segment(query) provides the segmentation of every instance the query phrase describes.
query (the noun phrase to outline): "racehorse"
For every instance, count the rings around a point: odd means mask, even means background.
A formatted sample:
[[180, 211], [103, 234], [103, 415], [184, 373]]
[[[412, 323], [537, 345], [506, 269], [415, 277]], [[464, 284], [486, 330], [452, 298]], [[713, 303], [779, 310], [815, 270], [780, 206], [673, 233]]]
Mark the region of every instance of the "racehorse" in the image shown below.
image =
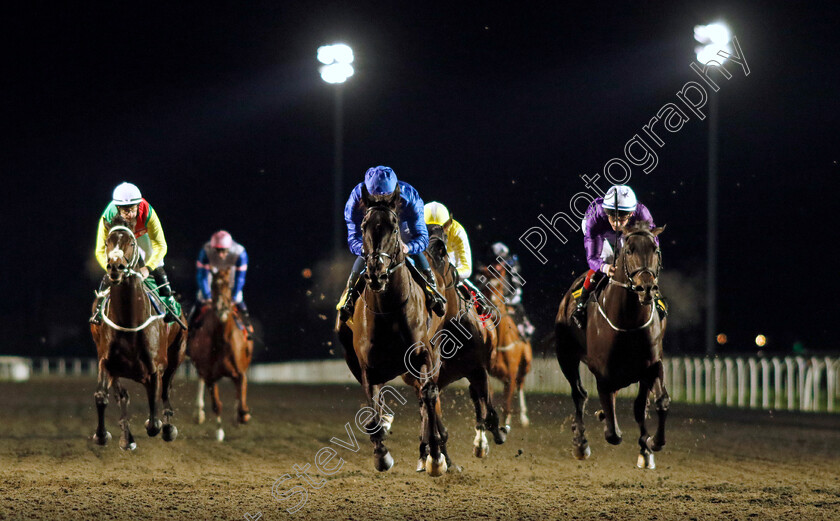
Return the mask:
[[429, 453], [424, 466], [428, 476], [439, 476], [446, 472], [448, 467], [440, 446], [446, 443], [447, 434], [439, 413], [439, 388], [437, 382], [440, 351], [431, 341], [443, 319], [427, 311], [424, 290], [413, 278], [406, 264], [406, 257], [400, 235], [400, 186], [390, 195], [371, 195], [363, 185], [361, 204], [365, 214], [362, 224], [365, 287], [355, 307], [354, 316], [346, 322], [339, 322], [337, 329], [341, 341], [345, 348], [345, 359], [352, 373], [362, 386], [373, 411], [363, 422], [374, 446], [374, 467], [379, 471], [388, 471], [395, 463], [384, 443], [391, 419], [384, 414], [385, 406], [380, 391], [388, 381], [409, 371], [414, 371], [421, 379], [421, 414], [426, 421], [422, 441], [427, 444]]
[[[437, 382], [441, 390], [451, 383], [465, 377], [469, 380], [470, 396], [474, 404], [476, 417], [474, 447], [474, 456], [481, 458], [486, 457], [489, 452], [489, 446], [486, 435], [488, 429], [492, 434], [496, 444], [505, 443], [506, 431], [500, 428], [498, 415], [492, 405], [489, 391], [488, 370], [496, 334], [494, 328], [482, 326], [471, 300], [467, 301], [460, 298], [457, 291], [458, 273], [450, 262], [443, 237], [444, 227], [437, 225], [428, 225], [430, 240], [426, 252], [433, 270], [442, 277], [447, 305], [441, 329], [435, 335], [442, 359]], [[410, 373], [401, 376], [407, 384], [412, 385], [420, 399], [422, 389], [420, 380]], [[423, 471], [428, 449], [427, 444], [421, 441], [420, 454], [416, 470]], [[451, 463], [444, 443], [442, 450], [449, 467]], [[427, 419], [423, 417], [422, 434]]]
[[[665, 227], [650, 230], [648, 222], [642, 221], [622, 229], [623, 243], [615, 261], [615, 273], [603, 291], [587, 305], [586, 331], [581, 330], [572, 319], [576, 303], [572, 293], [583, 284], [583, 276], [578, 277], [562, 300], [555, 320], [555, 329], [557, 356], [561, 369], [571, 386], [575, 410], [575, 420], [573, 426], [573, 455], [578, 459], [587, 459], [591, 453], [585, 434], [583, 415], [588, 394], [582, 386], [579, 371], [579, 364], [582, 360], [595, 376], [602, 409], [598, 414], [599, 419], [605, 420], [605, 439], [615, 446], [622, 441], [615, 414], [615, 398], [617, 391], [639, 381], [639, 391], [634, 403], [634, 415], [640, 429], [638, 467], [654, 469], [655, 465], [652, 451], [659, 451], [665, 443], [665, 423], [670, 401], [663, 379], [662, 344], [666, 320], [659, 317], [654, 302], [658, 295], [658, 278], [661, 267], [661, 252], [656, 239]], [[644, 424], [650, 392], [653, 391], [659, 426], [651, 439]]]
[[481, 269], [486, 290], [485, 294], [499, 314], [500, 320], [496, 327], [496, 339], [489, 372], [503, 383], [505, 398], [503, 408], [505, 416], [505, 432], [511, 431], [514, 392], [518, 392], [520, 409], [520, 422], [523, 427], [528, 427], [530, 423], [527, 413], [527, 408], [523, 386], [525, 377], [531, 371], [532, 355], [531, 343], [523, 339], [511, 313], [505, 304], [503, 279], [506, 275], [506, 268], [497, 264], [494, 272], [485, 267]]
[[216, 439], [223, 442], [224, 434], [221, 417], [222, 405], [219, 397], [218, 380], [224, 377], [232, 379], [236, 387], [238, 405], [236, 421], [244, 425], [252, 418], [246, 402], [247, 392], [247, 371], [251, 362], [253, 351], [253, 341], [247, 338], [247, 331], [238, 325], [235, 306], [231, 295], [230, 268], [219, 271], [213, 276], [211, 287], [211, 303], [200, 310], [190, 329], [188, 344], [190, 357], [199, 374], [197, 401], [197, 419], [199, 424], [205, 421], [204, 404], [205, 386], [210, 389], [211, 405], [216, 417]]
[[[110, 296], [102, 313], [104, 325], [91, 325], [91, 332], [97, 347], [98, 359], [98, 386], [94, 395], [99, 422], [93, 440], [100, 445], [105, 445], [112, 437], [105, 427], [104, 413], [108, 402], [108, 391], [113, 386], [116, 399], [121, 408], [120, 426], [122, 431], [119, 447], [125, 450], [135, 450], [136, 443], [130, 430], [127, 409], [130, 397], [118, 379], [125, 377], [141, 383], [146, 388], [150, 413], [145, 425], [147, 433], [151, 438], [161, 432], [164, 441], [173, 441], [177, 436], [177, 428], [170, 422], [173, 412], [170, 401], [172, 379], [185, 354], [186, 346], [186, 334], [177, 323], [167, 324], [162, 319], [166, 313], [157, 313], [145, 291], [142, 274], [137, 271], [142, 265], [140, 249], [134, 234], [126, 221], [117, 216], [107, 228], [108, 232], [106, 243], [107, 265], [106, 269], [109, 285], [105, 292]], [[158, 393], [163, 403], [163, 422], [156, 417]]]

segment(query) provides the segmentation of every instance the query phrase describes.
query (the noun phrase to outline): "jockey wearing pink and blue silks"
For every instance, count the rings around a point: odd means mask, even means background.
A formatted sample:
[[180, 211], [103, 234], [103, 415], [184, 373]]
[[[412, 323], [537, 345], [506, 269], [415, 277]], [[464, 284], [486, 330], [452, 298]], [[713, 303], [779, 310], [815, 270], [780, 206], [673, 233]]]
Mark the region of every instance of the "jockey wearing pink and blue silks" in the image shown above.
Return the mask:
[[351, 252], [357, 256], [348, 281], [344, 300], [338, 304], [342, 320], [348, 319], [352, 315], [358, 291], [357, 284], [365, 264], [363, 256], [363, 239], [361, 225], [365, 215], [362, 203], [362, 186], [372, 195], [383, 195], [392, 194], [399, 185], [401, 198], [400, 217], [400, 228], [404, 251], [422, 273], [423, 281], [418, 280], [424, 287], [432, 309], [442, 317], [445, 301], [436, 291], [435, 279], [424, 253], [428, 245], [429, 238], [424, 216], [424, 203], [417, 190], [404, 181], [398, 181], [395, 172], [388, 166], [377, 166], [367, 170], [364, 182], [358, 184], [353, 190], [345, 206], [344, 216], [348, 232], [348, 245]]
[[621, 235], [621, 228], [639, 221], [647, 221], [652, 230], [655, 226], [650, 212], [643, 204], [638, 202], [632, 189], [625, 185], [615, 185], [608, 190], [604, 197], [595, 199], [588, 208], [582, 223], [584, 242], [589, 270], [586, 275], [574, 315], [580, 322], [585, 314], [586, 302], [594, 284], [604, 275], [613, 276], [614, 272], [613, 257], [613, 246]]

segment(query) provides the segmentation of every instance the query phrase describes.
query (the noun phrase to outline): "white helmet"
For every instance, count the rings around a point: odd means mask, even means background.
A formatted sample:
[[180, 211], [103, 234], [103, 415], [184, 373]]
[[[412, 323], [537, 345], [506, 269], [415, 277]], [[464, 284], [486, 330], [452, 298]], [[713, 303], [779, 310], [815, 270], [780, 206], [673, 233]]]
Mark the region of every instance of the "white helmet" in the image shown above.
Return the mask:
[[491, 246], [493, 254], [497, 256], [501, 256], [503, 257], [507, 256], [509, 252], [509, 248], [505, 244], [501, 242], [496, 242]]
[[603, 205], [604, 210], [616, 210], [616, 195], [618, 200], [617, 205], [617, 210], [621, 212], [633, 212], [636, 210], [637, 200], [634, 192], [628, 185], [613, 185], [604, 196]]
[[116, 187], [113, 192], [113, 203], [118, 206], [125, 206], [134, 205], [140, 203], [142, 199], [142, 195], [136, 185], [126, 182], [124, 182]]
[[433, 201], [424, 205], [424, 219], [426, 224], [437, 225], [444, 225], [450, 218], [450, 214], [447, 208], [439, 202]]

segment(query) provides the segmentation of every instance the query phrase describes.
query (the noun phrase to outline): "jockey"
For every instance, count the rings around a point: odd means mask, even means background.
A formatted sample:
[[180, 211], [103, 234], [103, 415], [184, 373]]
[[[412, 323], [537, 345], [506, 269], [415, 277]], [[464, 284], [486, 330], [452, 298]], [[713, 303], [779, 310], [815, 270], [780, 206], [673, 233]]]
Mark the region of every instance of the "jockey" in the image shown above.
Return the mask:
[[525, 281], [520, 274], [521, 266], [519, 262], [518, 255], [511, 253], [507, 245], [501, 242], [496, 242], [490, 247], [494, 256], [494, 260], [491, 264], [495, 264], [500, 262], [506, 265], [507, 279], [503, 285], [504, 290], [505, 304], [512, 310], [522, 337], [529, 341], [533, 335], [534, 327], [526, 316], [522, 302], [522, 287]]
[[[603, 198], [596, 198], [587, 209], [582, 225], [587, 261], [590, 268], [585, 277], [573, 316], [579, 327], [583, 327], [587, 300], [594, 286], [605, 275], [612, 277], [615, 271], [613, 245], [620, 234], [623, 227], [638, 221], [648, 221], [651, 229], [655, 227], [650, 211], [641, 203], [639, 203], [633, 190], [628, 185], [614, 185], [608, 190]], [[657, 307], [663, 316], [667, 313], [663, 302], [657, 297]]]
[[[108, 234], [106, 224], [110, 224], [118, 214], [129, 223], [134, 232], [144, 264], [139, 270], [144, 279], [151, 274], [158, 286], [158, 293], [167, 308], [164, 320], [170, 323], [177, 319], [171, 311], [176, 305], [172, 290], [163, 267], [163, 260], [168, 248], [160, 221], [155, 211], [142, 196], [138, 188], [133, 184], [124, 182], [114, 189], [111, 201], [103, 212], [98, 225], [95, 254], [97, 260], [104, 270], [107, 264], [106, 245]], [[100, 291], [97, 295], [94, 314], [89, 321], [94, 324], [101, 324], [104, 296], [100, 295], [109, 285], [107, 274], [100, 283]]]
[[231, 269], [232, 287], [232, 299], [237, 308], [249, 334], [253, 332], [247, 307], [244, 301], [243, 293], [248, 265], [248, 256], [244, 247], [233, 240], [231, 234], [224, 230], [220, 230], [212, 235], [211, 240], [204, 245], [199, 253], [196, 264], [197, 270], [198, 300], [200, 306], [208, 303], [212, 298], [210, 285], [211, 275], [226, 269]]
[[356, 286], [366, 262], [362, 256], [363, 244], [361, 224], [364, 217], [364, 212], [361, 205], [363, 184], [371, 195], [385, 195], [393, 193], [399, 183], [402, 202], [400, 209], [400, 224], [403, 249], [422, 273], [415, 277], [423, 287], [430, 307], [439, 317], [445, 313], [445, 299], [437, 292], [435, 278], [424, 253], [428, 244], [428, 233], [424, 219], [424, 207], [422, 199], [414, 188], [404, 181], [398, 181], [393, 169], [386, 166], [377, 166], [367, 170], [364, 182], [357, 185], [353, 190], [345, 206], [344, 215], [348, 231], [348, 245], [351, 252], [357, 256], [347, 283], [343, 300], [339, 302], [340, 320], [345, 321], [353, 315], [356, 301], [362, 288]]
[[440, 225], [444, 231], [443, 237], [450, 261], [457, 273], [459, 281], [457, 285], [457, 289], [465, 299], [470, 300], [474, 291], [478, 296], [479, 290], [468, 280], [472, 273], [472, 259], [470, 243], [466, 231], [460, 223], [452, 218], [447, 208], [441, 202], [429, 202], [424, 207], [424, 216], [426, 225]]

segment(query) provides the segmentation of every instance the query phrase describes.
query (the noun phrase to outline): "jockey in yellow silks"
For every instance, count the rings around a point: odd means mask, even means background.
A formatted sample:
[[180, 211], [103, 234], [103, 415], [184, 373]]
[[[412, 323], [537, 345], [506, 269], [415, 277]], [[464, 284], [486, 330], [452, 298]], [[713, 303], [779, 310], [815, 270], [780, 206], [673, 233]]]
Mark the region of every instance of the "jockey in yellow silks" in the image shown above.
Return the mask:
[[[114, 189], [111, 201], [105, 209], [98, 223], [95, 251], [96, 258], [103, 270], [107, 269], [106, 243], [108, 235], [108, 227], [118, 214], [131, 225], [140, 250], [144, 265], [138, 269], [144, 278], [152, 275], [158, 286], [159, 296], [169, 308], [174, 309], [174, 297], [166, 274], [163, 268], [163, 260], [168, 248], [160, 221], [152, 206], [142, 196], [138, 188], [132, 183], [122, 183]], [[95, 310], [90, 322], [96, 324], [101, 323], [101, 306], [104, 298], [100, 296], [97, 300]], [[107, 274], [100, 288], [100, 294], [108, 285]], [[176, 319], [168, 310], [165, 321], [170, 322]]]
[[460, 278], [464, 280], [470, 277], [472, 273], [472, 258], [469, 240], [466, 232], [462, 225], [453, 219], [448, 210], [442, 203], [434, 201], [424, 205], [424, 217], [427, 225], [438, 225], [443, 227], [445, 245], [450, 258], [450, 262], [455, 268]]

